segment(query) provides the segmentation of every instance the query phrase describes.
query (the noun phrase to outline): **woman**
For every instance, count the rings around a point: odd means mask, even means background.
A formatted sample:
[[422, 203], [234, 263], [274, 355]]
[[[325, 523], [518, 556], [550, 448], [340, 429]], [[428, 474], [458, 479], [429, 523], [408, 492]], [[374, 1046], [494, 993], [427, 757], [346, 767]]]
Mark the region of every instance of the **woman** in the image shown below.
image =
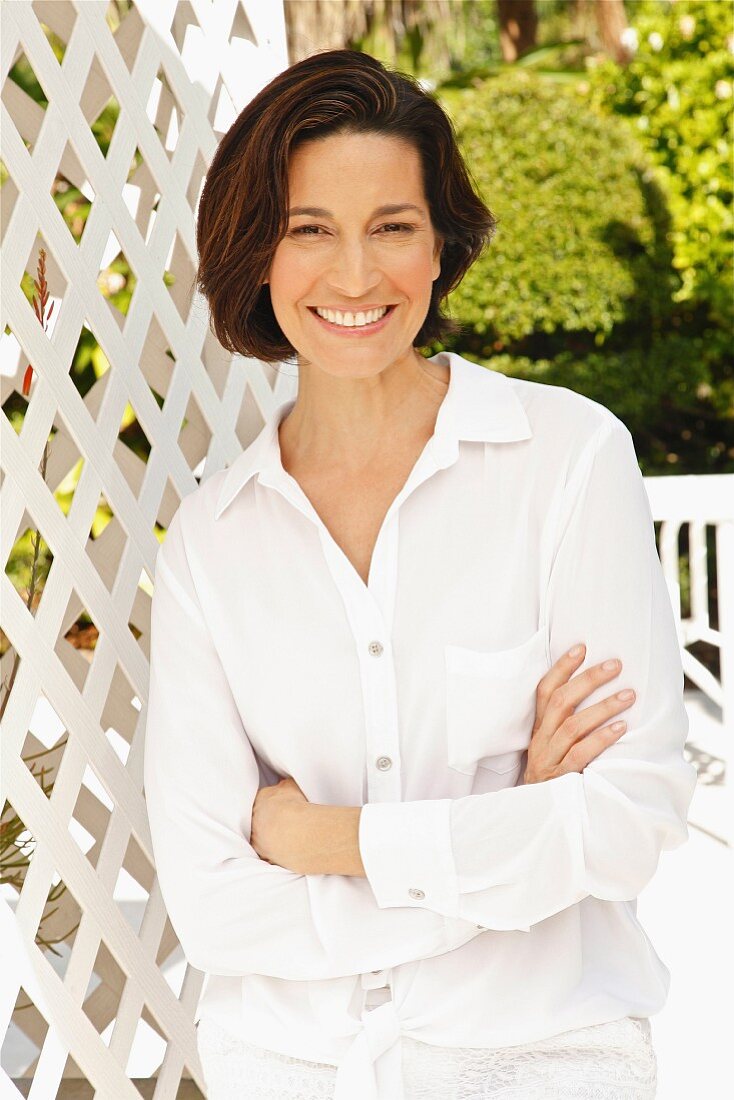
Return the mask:
[[636, 897], [654, 873], [661, 851], [682, 844], [696, 772], [683, 756], [687, 727], [679, 650], [647, 500], [630, 433], [608, 409], [568, 389], [512, 379], [450, 352], [424, 358], [418, 349], [458, 328], [439, 309], [491, 238], [497, 221], [472, 188], [448, 118], [417, 83], [358, 52], [318, 53], [280, 73], [242, 112], [215, 152], [198, 210], [199, 281], [223, 347], [273, 363], [297, 357], [298, 395], [279, 403], [250, 447], [180, 502], [156, 561], [144, 783], [160, 887], [187, 960], [208, 975], [198, 1010], [198, 1044], [210, 1100], [327, 1097], [345, 1100], [522, 1096], [645, 1098], [655, 1096], [656, 1062], [648, 1019], [665, 1003], [669, 975], [635, 916]]

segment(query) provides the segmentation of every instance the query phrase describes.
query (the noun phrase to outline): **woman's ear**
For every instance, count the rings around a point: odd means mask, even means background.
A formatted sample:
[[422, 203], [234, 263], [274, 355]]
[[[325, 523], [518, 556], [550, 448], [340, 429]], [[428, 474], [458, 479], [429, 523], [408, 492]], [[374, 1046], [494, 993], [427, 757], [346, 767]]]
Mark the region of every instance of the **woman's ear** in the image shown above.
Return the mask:
[[441, 256], [445, 242], [442, 238], [437, 237], [434, 251], [433, 262], [433, 281], [435, 281], [439, 276], [441, 272]]

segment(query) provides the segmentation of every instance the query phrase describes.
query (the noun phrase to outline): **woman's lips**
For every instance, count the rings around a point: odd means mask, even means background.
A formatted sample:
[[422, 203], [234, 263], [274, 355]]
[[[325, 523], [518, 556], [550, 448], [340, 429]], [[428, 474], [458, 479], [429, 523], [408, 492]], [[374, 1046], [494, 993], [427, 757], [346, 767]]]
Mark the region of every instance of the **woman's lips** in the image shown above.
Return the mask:
[[398, 306], [390, 306], [385, 314], [375, 322], [366, 325], [349, 327], [333, 323], [319, 316], [313, 308], [309, 306], [309, 311], [320, 325], [328, 331], [351, 338], [365, 337], [381, 330], [387, 323]]

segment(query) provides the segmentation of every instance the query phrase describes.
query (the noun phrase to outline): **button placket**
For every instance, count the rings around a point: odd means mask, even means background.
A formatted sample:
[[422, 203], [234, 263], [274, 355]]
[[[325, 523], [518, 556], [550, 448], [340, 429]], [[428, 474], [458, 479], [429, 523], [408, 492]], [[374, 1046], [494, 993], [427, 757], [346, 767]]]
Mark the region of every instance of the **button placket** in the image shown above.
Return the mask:
[[399, 756], [396, 708], [394, 704], [394, 668], [388, 646], [373, 636], [372, 640], [367, 644], [363, 661], [363, 675], [371, 701], [366, 730], [366, 743], [368, 766], [368, 797], [370, 801], [391, 801], [400, 799]]
[[318, 525], [323, 552], [343, 601], [346, 614], [357, 646], [364, 710], [366, 802], [400, 801], [402, 795], [396, 682], [391, 647], [391, 626], [398, 560], [397, 545], [397, 508], [386, 516], [375, 544], [370, 569], [370, 584], [366, 587], [322, 523]]
[[[400, 764], [396, 685], [389, 633], [381, 607], [374, 592], [362, 586], [350, 608], [350, 621], [356, 636], [362, 636], [358, 651], [363, 692], [365, 721], [366, 801], [398, 801], [401, 797]], [[372, 560], [371, 577], [378, 586], [384, 582], [385, 562], [381, 556]], [[379, 542], [373, 553], [383, 554]]]

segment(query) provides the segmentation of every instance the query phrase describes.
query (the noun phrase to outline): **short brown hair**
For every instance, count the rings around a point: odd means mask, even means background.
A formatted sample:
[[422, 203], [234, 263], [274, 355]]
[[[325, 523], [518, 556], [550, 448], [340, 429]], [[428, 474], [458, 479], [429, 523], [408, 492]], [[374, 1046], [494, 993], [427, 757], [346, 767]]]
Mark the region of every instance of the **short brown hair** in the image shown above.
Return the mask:
[[443, 240], [440, 276], [434, 281], [428, 313], [413, 342], [417, 348], [461, 331], [461, 326], [440, 311], [441, 301], [455, 288], [495, 233], [496, 219], [475, 191], [460, 152], [452, 122], [438, 102], [411, 75], [390, 70], [368, 53], [345, 49], [318, 51], [281, 72], [248, 103], [219, 143], [209, 168], [199, 202], [196, 226], [198, 265], [195, 283], [210, 305], [210, 327], [225, 349], [270, 363], [292, 358], [297, 354], [275, 319], [267, 278], [276, 246], [288, 230], [288, 158], [303, 143], [339, 133], [380, 133], [410, 142], [420, 154], [424, 190], [434, 229]]

